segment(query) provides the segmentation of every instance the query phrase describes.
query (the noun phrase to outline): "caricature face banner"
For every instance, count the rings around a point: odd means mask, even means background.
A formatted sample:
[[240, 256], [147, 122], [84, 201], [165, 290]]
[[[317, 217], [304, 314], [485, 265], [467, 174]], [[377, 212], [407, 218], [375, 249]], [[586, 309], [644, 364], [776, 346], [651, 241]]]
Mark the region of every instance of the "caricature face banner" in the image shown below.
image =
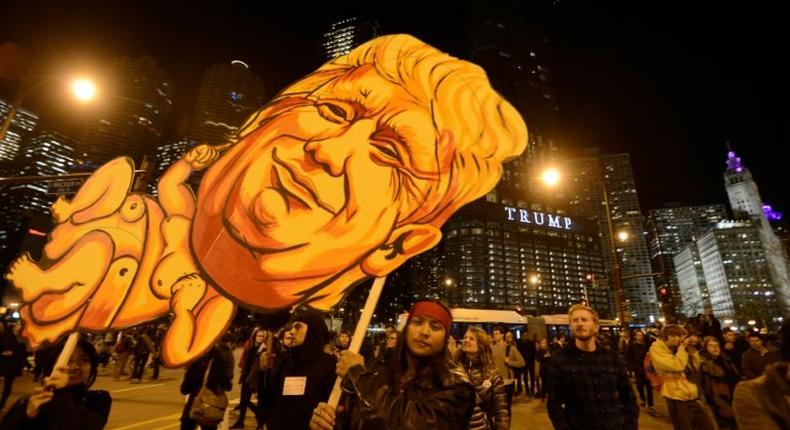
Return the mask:
[[[23, 335], [34, 348], [78, 329], [97, 332], [133, 326], [171, 313], [174, 317], [162, 345], [161, 359], [169, 366], [184, 365], [204, 353], [227, 330], [237, 305], [264, 313], [303, 304], [326, 310], [338, 303], [356, 284], [370, 277], [385, 276], [411, 257], [432, 248], [441, 238], [440, 226], [460, 207], [484, 195], [498, 183], [504, 162], [521, 154], [527, 143], [526, 126], [516, 110], [492, 89], [482, 69], [468, 62], [455, 59], [405, 34], [377, 38], [330, 62], [287, 88], [252, 116], [226, 146], [197, 145], [167, 170], [158, 183], [158, 198], [131, 191], [135, 167], [129, 158], [119, 158], [99, 168], [71, 200], [59, 199], [51, 208], [56, 225], [38, 263], [23, 255], [13, 263], [6, 276], [22, 293]], [[207, 168], [196, 198], [186, 182], [193, 172]]]

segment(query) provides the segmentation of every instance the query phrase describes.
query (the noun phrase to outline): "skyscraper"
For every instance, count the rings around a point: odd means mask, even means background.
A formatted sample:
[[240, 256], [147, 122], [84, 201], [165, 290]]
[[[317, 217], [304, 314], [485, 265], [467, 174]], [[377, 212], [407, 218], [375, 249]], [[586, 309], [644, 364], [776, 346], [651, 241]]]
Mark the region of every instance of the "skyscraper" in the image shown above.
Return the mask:
[[577, 216], [591, 219], [597, 221], [606, 270], [611, 272], [615, 264], [611, 251], [612, 239], [609, 234], [604, 194], [608, 200], [614, 234], [627, 233], [627, 240], [615, 243], [616, 253], [621, 271], [624, 300], [623, 306], [629, 310], [630, 318], [637, 322], [651, 322], [660, 316], [657, 301], [656, 293], [644, 227], [644, 221], [639, 204], [638, 197], [629, 155], [625, 154], [599, 154], [597, 150], [588, 150], [584, 157], [568, 161], [567, 166], [570, 200], [570, 213]]
[[696, 239], [690, 243], [673, 257], [673, 264], [678, 293], [673, 293], [673, 303], [677, 305], [677, 313], [688, 316], [695, 316], [707, 310], [712, 310], [710, 296], [697, 244]]
[[697, 314], [690, 313], [694, 310], [682, 305], [687, 302], [681, 300], [681, 291], [678, 285], [678, 278], [673, 258], [691, 243], [711, 229], [719, 222], [727, 218], [726, 210], [723, 205], [703, 205], [701, 206], [677, 206], [650, 210], [646, 224], [649, 241], [651, 261], [655, 272], [664, 272], [663, 276], [657, 276], [658, 289], [667, 288], [669, 292], [668, 299], [663, 303], [670, 308], [670, 313], [679, 313], [690, 316]]
[[715, 316], [735, 318], [743, 327], [751, 321], [769, 325], [774, 329], [781, 325], [781, 314], [776, 285], [772, 283], [769, 258], [761, 242], [761, 234], [759, 224], [750, 220], [723, 221], [712, 230], [698, 239], [696, 243], [703, 269], [711, 306]]
[[[4, 138], [0, 143], [0, 162], [7, 161], [13, 161], [20, 151], [22, 141], [27, 135], [33, 131], [37, 124], [39, 119], [37, 115], [29, 111], [19, 108], [16, 112], [13, 118], [10, 126]], [[11, 105], [0, 98], [0, 122], [5, 121], [9, 112]]]
[[477, 201], [460, 209], [442, 228], [444, 238], [434, 251], [414, 257], [410, 263], [411, 270], [417, 269], [415, 297], [438, 296], [447, 299], [452, 306], [489, 309], [518, 310], [537, 315], [565, 313], [570, 305], [586, 300], [606, 318], [610, 315], [609, 292], [601, 282], [589, 282], [588, 278], [601, 280], [604, 272], [600, 244], [594, 224], [560, 214], [491, 202]]
[[554, 92], [548, 45], [545, 29], [554, 5], [549, 1], [520, 2], [513, 0], [490, 2], [479, 0], [468, 0], [467, 4], [469, 43], [469, 59], [484, 68], [493, 87], [515, 106], [528, 124], [529, 144], [524, 154], [504, 166], [503, 176], [496, 190], [503, 199], [534, 201], [544, 199], [546, 195], [534, 196], [539, 185], [534, 182], [534, 172], [553, 162], [557, 154], [556, 137], [558, 122], [558, 109]]
[[787, 253], [779, 238], [775, 234], [765, 214], [771, 207], [763, 202], [756, 183], [753, 178], [749, 169], [745, 167], [734, 151], [728, 151], [726, 163], [727, 167], [724, 173], [725, 186], [733, 214], [736, 220], [750, 220], [756, 227], [759, 234], [759, 239], [764, 251], [770, 277], [779, 299], [780, 308], [785, 315], [790, 314], [790, 271]]
[[319, 59], [322, 63], [328, 61], [338, 56], [347, 54], [354, 48], [382, 34], [377, 21], [359, 17], [350, 17], [330, 24], [330, 29], [322, 35], [319, 50]]
[[259, 77], [252, 72], [247, 64], [239, 60], [235, 60], [230, 62], [210, 65], [204, 72], [196, 103], [187, 133], [188, 138], [201, 143], [215, 145], [228, 142], [228, 136], [234, 134], [252, 112], [261, 107], [265, 100], [265, 87]]
[[[50, 218], [49, 208], [56, 198], [56, 182], [31, 181], [0, 187], [0, 258], [0, 265], [3, 269], [17, 252], [26, 226], [32, 217]], [[18, 159], [20, 169], [14, 172], [15, 176], [46, 176], [61, 175], [70, 171], [75, 162], [74, 149], [77, 143], [72, 139], [52, 131], [44, 130], [28, 140]]]
[[174, 91], [172, 78], [163, 70], [157, 67], [157, 62], [148, 56], [135, 58], [123, 57], [112, 59], [107, 66], [100, 99], [94, 115], [86, 124], [86, 132], [77, 151], [85, 154], [88, 161], [101, 164], [120, 155], [131, 156], [139, 165], [144, 156], [151, 158], [161, 141], [166, 119], [171, 109]]

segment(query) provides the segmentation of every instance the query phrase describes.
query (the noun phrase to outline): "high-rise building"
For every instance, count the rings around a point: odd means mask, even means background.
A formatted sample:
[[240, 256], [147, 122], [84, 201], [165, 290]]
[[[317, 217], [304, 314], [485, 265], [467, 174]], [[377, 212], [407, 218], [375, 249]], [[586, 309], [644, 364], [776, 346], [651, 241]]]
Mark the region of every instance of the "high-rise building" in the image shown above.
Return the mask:
[[460, 209], [443, 227], [444, 240], [437, 247], [435, 251], [414, 257], [410, 263], [421, 268], [419, 282], [412, 282], [419, 291], [414, 291], [414, 297], [438, 296], [447, 299], [452, 306], [462, 307], [517, 310], [537, 315], [565, 313], [570, 305], [586, 300], [606, 318], [611, 315], [608, 287], [602, 282], [604, 270], [600, 244], [594, 224], [560, 214], [484, 201], [477, 201]]
[[322, 35], [319, 50], [319, 58], [321, 62], [326, 62], [338, 56], [347, 54], [353, 49], [369, 40], [381, 35], [381, 30], [377, 21], [359, 17], [349, 17], [342, 20], [330, 24], [330, 28]]
[[678, 313], [688, 316], [695, 316], [700, 314], [707, 310], [712, 310], [708, 288], [705, 280], [705, 276], [695, 237], [694, 241], [689, 244], [673, 257], [673, 266], [675, 269], [675, 276], [678, 292], [673, 298], [679, 298], [679, 305]]
[[760, 228], [757, 223], [749, 220], [722, 221], [712, 230], [698, 239], [696, 243], [703, 269], [711, 306], [714, 314], [721, 318], [734, 318], [743, 326], [759, 322], [761, 326], [768, 325], [776, 329], [781, 323], [781, 314], [777, 291], [771, 279], [770, 262], [762, 244]]
[[[12, 161], [16, 158], [20, 151], [22, 140], [35, 129], [39, 119], [37, 115], [29, 111], [19, 108], [12, 119], [9, 127], [4, 138], [0, 143], [0, 162], [5, 161]], [[5, 121], [9, 112], [11, 105], [0, 98], [0, 123]]]
[[467, 5], [469, 44], [469, 59], [484, 68], [493, 87], [516, 108], [527, 122], [529, 144], [523, 155], [504, 166], [503, 176], [497, 188], [500, 197], [516, 200], [540, 201], [547, 204], [545, 195], [535, 195], [539, 186], [534, 179], [536, 171], [554, 162], [557, 154], [556, 137], [558, 118], [558, 109], [554, 91], [548, 44], [545, 29], [554, 8], [553, 2], [540, 0], [531, 2], [523, 2], [512, 0], [493, 2], [481, 0], [468, 0]]
[[[626, 233], [628, 238], [623, 241], [617, 241], [615, 254], [619, 261], [620, 271], [622, 279], [624, 316], [637, 322], [651, 322], [660, 317], [644, 225], [629, 155], [625, 154], [600, 154], [595, 150], [587, 150], [584, 157], [567, 161], [566, 166], [569, 179], [570, 213], [579, 217], [591, 219], [597, 221], [606, 270], [610, 273], [615, 265], [611, 251], [613, 238], [608, 234], [609, 229], [607, 215], [611, 216], [612, 229], [615, 234]], [[604, 196], [608, 199], [610, 213], [607, 214]]]
[[787, 252], [781, 241], [774, 232], [765, 212], [772, 211], [771, 207], [763, 202], [756, 183], [753, 178], [749, 169], [745, 167], [734, 151], [729, 151], [727, 155], [726, 168], [724, 175], [725, 186], [733, 214], [736, 220], [751, 220], [756, 227], [759, 234], [759, 240], [763, 248], [771, 281], [778, 297], [781, 311], [786, 315], [790, 314], [790, 270]]
[[727, 218], [726, 210], [723, 205], [703, 205], [701, 206], [677, 206], [650, 210], [647, 218], [646, 227], [649, 239], [650, 257], [653, 264], [654, 272], [661, 272], [665, 275], [657, 277], [658, 289], [665, 288], [669, 291], [668, 298], [663, 304], [670, 308], [669, 312], [665, 308], [665, 313], [677, 313], [689, 316], [695, 315], [700, 312], [693, 313], [697, 306], [685, 307], [685, 303], [692, 303], [681, 300], [682, 294], [679, 288], [677, 272], [672, 258], [703, 234], [710, 230], [719, 222]]
[[250, 114], [262, 106], [265, 100], [265, 87], [259, 77], [252, 72], [247, 64], [239, 60], [235, 60], [228, 63], [214, 64], [209, 66], [204, 73], [197, 98], [196, 104], [187, 133], [188, 138], [198, 142], [215, 145], [227, 142], [229, 136], [234, 135]]
[[[0, 265], [4, 268], [17, 252], [22, 239], [22, 234], [31, 217], [49, 218], [49, 208], [57, 197], [56, 190], [57, 186], [55, 182], [31, 181], [0, 187], [0, 255]], [[52, 131], [44, 130], [28, 140], [17, 160], [20, 167], [13, 176], [46, 176], [61, 175], [70, 171], [75, 162], [74, 149], [77, 143], [72, 139]]]
[[171, 109], [174, 92], [173, 79], [168, 73], [158, 67], [156, 61], [145, 56], [136, 58], [122, 57], [111, 60], [106, 69], [101, 98], [97, 101], [100, 105], [87, 123], [85, 134], [77, 151], [86, 155], [86, 159], [94, 163], [104, 163], [120, 155], [131, 156], [139, 166], [143, 157], [152, 158], [156, 149], [161, 143], [162, 135], [167, 117]]

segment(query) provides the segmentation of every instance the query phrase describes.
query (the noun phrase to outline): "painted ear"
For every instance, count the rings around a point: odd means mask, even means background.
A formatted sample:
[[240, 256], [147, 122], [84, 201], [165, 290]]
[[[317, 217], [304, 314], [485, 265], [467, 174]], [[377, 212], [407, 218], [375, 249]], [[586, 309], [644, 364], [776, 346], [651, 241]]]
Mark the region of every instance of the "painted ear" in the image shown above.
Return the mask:
[[361, 269], [368, 275], [373, 277], [384, 276], [398, 267], [411, 257], [430, 249], [440, 241], [442, 235], [440, 229], [428, 224], [411, 224], [397, 228], [391, 233], [388, 241], [365, 258], [360, 265]]

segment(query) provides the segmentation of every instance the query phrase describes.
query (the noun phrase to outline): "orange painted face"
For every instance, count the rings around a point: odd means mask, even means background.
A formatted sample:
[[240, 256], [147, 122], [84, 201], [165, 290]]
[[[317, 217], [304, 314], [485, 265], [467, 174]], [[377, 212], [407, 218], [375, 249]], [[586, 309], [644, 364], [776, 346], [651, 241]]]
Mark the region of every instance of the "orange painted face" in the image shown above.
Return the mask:
[[[436, 145], [436, 135], [428, 107], [420, 104], [402, 87], [384, 79], [369, 65], [349, 70], [307, 96], [277, 100], [266, 123], [243, 138], [211, 168], [201, 183], [192, 236], [193, 249], [204, 271], [224, 293], [250, 307], [265, 310], [290, 306], [311, 297], [317, 307], [330, 307], [347, 287], [366, 277], [386, 274], [407, 259], [391, 257], [403, 253], [404, 239], [422, 238], [417, 247], [406, 246], [412, 254], [430, 248], [439, 238], [440, 232], [432, 226], [397, 224], [417, 210], [440, 176]], [[342, 284], [342, 288], [320, 290], [335, 283]]]

